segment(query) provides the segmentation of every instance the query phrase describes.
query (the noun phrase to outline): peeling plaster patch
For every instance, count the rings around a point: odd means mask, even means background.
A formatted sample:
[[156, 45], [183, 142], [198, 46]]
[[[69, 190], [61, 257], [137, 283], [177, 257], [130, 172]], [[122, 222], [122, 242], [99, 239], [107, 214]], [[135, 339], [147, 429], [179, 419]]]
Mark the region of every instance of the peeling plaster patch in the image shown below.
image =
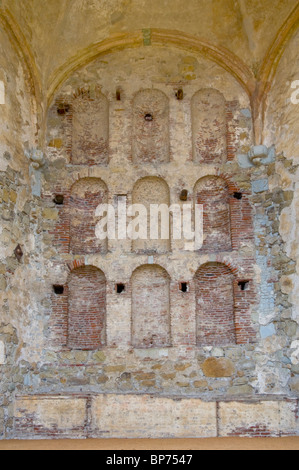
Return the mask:
[[242, 109], [241, 112], [246, 118], [251, 118], [252, 116], [251, 110], [246, 108], [247, 109]]
[[0, 365], [4, 365], [5, 363], [5, 346], [3, 342], [4, 341], [0, 341]]
[[262, 394], [266, 394], [271, 393], [277, 395], [282, 394], [290, 378], [290, 371], [285, 369], [281, 369], [273, 363], [268, 363], [264, 366], [257, 366], [257, 374], [258, 378], [257, 385], [258, 393]]
[[261, 269], [260, 295], [260, 306], [259, 310], [260, 314], [260, 321], [261, 325], [265, 326], [274, 319], [276, 315], [275, 310], [275, 301], [273, 289], [273, 285], [268, 283], [268, 279], [270, 278], [271, 274], [271, 270], [268, 266], [268, 258], [264, 256], [257, 255], [257, 262]]
[[5, 105], [5, 86], [3, 81], [0, 81], [0, 105]]
[[291, 361], [293, 365], [298, 365], [299, 363], [299, 341], [294, 341], [291, 346], [291, 349], [294, 350], [296, 350], [292, 353], [291, 357]]
[[143, 359], [152, 359], [156, 360], [163, 359], [167, 358], [169, 355], [169, 350], [167, 349], [156, 349], [148, 350], [136, 349], [135, 352], [137, 357]]
[[34, 168], [30, 167], [30, 171], [31, 183], [32, 192], [33, 196], [40, 197], [41, 195], [41, 175], [40, 171], [35, 170]]

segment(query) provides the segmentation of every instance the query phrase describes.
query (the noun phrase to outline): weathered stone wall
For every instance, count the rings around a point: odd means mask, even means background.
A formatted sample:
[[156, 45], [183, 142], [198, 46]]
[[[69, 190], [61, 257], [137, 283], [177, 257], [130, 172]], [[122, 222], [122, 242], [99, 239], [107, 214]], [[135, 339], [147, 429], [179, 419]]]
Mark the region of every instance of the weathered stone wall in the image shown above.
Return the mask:
[[[3, 311], [0, 330], [0, 347], [5, 349], [5, 364], [1, 365], [3, 398], [0, 431], [4, 437], [81, 437], [202, 437], [236, 435], [285, 435], [298, 433], [297, 365], [295, 342], [299, 335], [291, 294], [297, 258], [289, 250], [284, 222], [292, 209], [296, 168], [278, 146], [276, 163], [258, 166], [248, 164], [247, 154], [254, 143], [250, 101], [245, 91], [230, 74], [214, 64], [171, 47], [144, 47], [110, 54], [77, 71], [59, 90], [48, 113], [45, 159], [37, 152], [27, 152], [31, 160], [22, 157], [16, 169], [14, 159], [6, 155], [0, 176], [3, 181], [3, 221], [0, 273], [0, 288]], [[91, 213], [100, 202], [115, 204], [123, 197], [127, 203], [149, 201], [183, 205], [180, 196], [184, 189], [188, 192], [188, 202], [202, 202], [211, 209], [206, 217], [206, 227], [211, 229], [213, 243], [198, 252], [185, 252], [183, 242], [175, 239], [170, 245], [159, 242], [152, 246], [125, 240], [111, 240], [104, 246], [94, 239], [96, 219]], [[198, 93], [208, 87], [220, 93], [204, 107], [207, 117], [196, 111]], [[25, 114], [16, 121], [10, 115], [7, 122], [18, 123], [22, 132], [33, 119], [30, 114], [30, 103], [16, 102]], [[223, 329], [215, 340], [214, 318], [202, 309], [202, 297], [217, 310]], [[20, 134], [20, 155], [33, 148], [34, 140], [28, 128], [28, 139]], [[200, 128], [208, 123], [209, 113], [216, 142], [209, 138], [211, 130], [200, 133]], [[18, 261], [13, 251], [19, 242], [24, 256]], [[118, 421], [125, 411], [130, 417], [126, 426]], [[146, 98], [136, 105], [144, 90], [154, 90]], [[153, 135], [157, 141], [154, 149], [148, 144]], [[222, 266], [219, 276], [209, 269]], [[178, 88], [183, 90], [183, 99], [178, 99]], [[5, 226], [4, 212], [11, 217]], [[239, 410], [240, 420], [234, 415], [233, 409]], [[208, 181], [208, 189], [200, 183]], [[269, 133], [269, 145], [274, 143]], [[91, 148], [85, 143], [91, 138]], [[153, 120], [143, 119], [152, 114]]]
[[297, 418], [298, 406], [297, 400], [265, 401], [252, 403], [244, 402], [204, 402], [199, 399], [158, 397], [147, 395], [140, 395], [101, 395], [90, 398], [82, 396], [29, 396], [21, 397], [16, 400], [15, 421], [15, 435], [19, 438], [29, 437], [34, 438], [75, 438], [79, 436], [86, 438], [151, 438], [203, 438], [240, 436], [245, 437], [282, 437], [295, 435], [298, 431], [298, 422]]
[[[260, 392], [260, 382], [256, 374], [256, 343], [259, 339], [259, 282], [261, 270], [255, 260], [256, 253], [253, 230], [255, 212], [251, 181], [260, 177], [261, 171], [256, 175], [256, 169], [239, 167], [238, 155], [248, 152], [253, 141], [250, 104], [247, 96], [238, 83], [223, 70], [205, 60], [187, 56], [174, 49], [149, 47], [142, 50], [129, 50], [107, 56], [105, 61], [99, 60], [76, 73], [59, 92], [59, 102], [55, 100], [49, 112], [47, 162], [44, 170], [43, 199], [46, 231], [44, 256], [46, 274], [42, 290], [49, 303], [44, 312], [46, 321], [39, 384], [32, 382], [32, 392], [48, 393], [53, 392], [73, 393], [78, 391], [95, 393], [136, 392], [185, 396], [193, 395], [211, 399], [222, 396], [253, 396]], [[216, 182], [219, 176], [226, 189], [226, 201], [217, 194], [219, 210], [211, 222], [217, 233], [217, 242], [227, 240], [222, 249], [215, 243], [198, 253], [186, 252], [181, 240], [173, 240], [170, 247], [158, 240], [153, 247], [140, 242], [109, 240], [106, 254], [95, 248], [94, 253], [85, 252], [85, 256], [61, 250], [62, 231], [59, 227], [66, 219], [61, 213], [68, 210], [67, 202], [61, 207], [52, 202], [56, 193], [67, 197], [71, 187], [87, 178], [100, 178], [107, 186], [108, 202], [114, 205], [118, 197], [125, 197], [128, 205], [132, 203], [167, 203], [183, 205], [180, 196], [183, 189], [188, 191], [188, 202], [196, 201], [198, 182], [206, 178]], [[57, 304], [52, 305], [53, 285], [67, 286], [68, 270], [80, 265], [95, 266], [105, 274], [107, 281], [106, 347], [97, 352], [65, 350], [65, 319], [57, 323]], [[59, 123], [65, 120], [70, 109], [69, 105], [78, 89], [94, 89], [96, 85], [109, 101], [109, 166], [72, 165], [68, 149], [69, 135]], [[196, 271], [208, 263], [220, 263], [232, 271], [234, 277], [230, 315], [234, 319], [232, 337], [237, 339], [199, 346], [197, 342], [197, 322]], [[225, 98], [228, 122], [226, 139], [231, 142], [227, 158], [203, 164], [193, 160], [192, 118], [193, 98], [199, 90], [205, 89], [207, 80]], [[152, 123], [144, 120], [144, 115], [151, 114], [159, 120], [159, 97], [169, 104], [168, 116], [157, 129], [165, 136], [169, 136], [170, 160], [161, 160], [158, 147], [157, 159], [131, 158], [135, 139], [144, 142], [146, 152], [148, 135], [140, 132], [136, 119], [136, 97], [140, 98], [140, 90], [155, 90], [152, 107], [141, 107], [142, 126]], [[167, 273], [167, 283], [150, 280], [155, 265]], [[187, 80], [181, 67], [184, 63], [193, 64], [193, 77]], [[216, 372], [206, 372], [205, 363], [213, 357], [216, 362]], [[221, 301], [218, 306], [225, 316], [228, 305]], [[270, 288], [265, 294], [269, 304], [274, 295]], [[265, 282], [270, 285], [272, 273], [270, 267]], [[135, 276], [144, 268], [144, 282]], [[60, 309], [67, 307], [67, 301], [62, 295]], [[225, 366], [219, 375], [218, 361], [224, 361]], [[178, 99], [177, 90], [183, 87], [183, 99]], [[277, 384], [277, 394], [285, 391], [283, 385]], [[61, 114], [60, 102], [65, 104], [66, 114]], [[228, 288], [225, 283], [219, 287], [218, 294]], [[116, 286], [123, 283], [124, 289], [119, 294]], [[149, 299], [143, 309], [140, 299]], [[187, 285], [185, 292], [181, 290], [182, 283]], [[221, 212], [224, 203], [226, 216]], [[216, 113], [220, 105], [216, 102]]]
[[[280, 234], [280, 241], [273, 244], [271, 248], [271, 253], [275, 264], [281, 276], [275, 286], [277, 309], [280, 315], [272, 319], [278, 322], [280, 341], [280, 349], [277, 354], [284, 354], [284, 361], [289, 365], [288, 386], [293, 394], [299, 396], [298, 340], [299, 306], [298, 289], [299, 285], [298, 256], [298, 210], [299, 206], [298, 177], [298, 166], [299, 156], [298, 152], [299, 126], [298, 117], [299, 105], [293, 104], [292, 95], [296, 91], [292, 86], [293, 82], [299, 79], [298, 51], [299, 37], [298, 31], [289, 43], [279, 64], [276, 76], [268, 98], [265, 125], [265, 141], [275, 145], [277, 153], [280, 157], [273, 166], [269, 181], [270, 190], [273, 194], [273, 204], [270, 216], [276, 231]], [[275, 213], [279, 207], [278, 214]]]
[[22, 388], [28, 370], [22, 359], [22, 346], [30, 339], [26, 335], [27, 316], [32, 297], [27, 281], [31, 276], [30, 257], [35, 247], [34, 231], [35, 227], [34, 208], [32, 201], [30, 182], [29, 161], [25, 154], [30, 154], [30, 150], [34, 144], [35, 125], [34, 106], [27, 75], [6, 34], [0, 28], [0, 79], [4, 85], [4, 100], [0, 107], [0, 265], [0, 409], [0, 438], [6, 437], [13, 430], [13, 405], [15, 391]]

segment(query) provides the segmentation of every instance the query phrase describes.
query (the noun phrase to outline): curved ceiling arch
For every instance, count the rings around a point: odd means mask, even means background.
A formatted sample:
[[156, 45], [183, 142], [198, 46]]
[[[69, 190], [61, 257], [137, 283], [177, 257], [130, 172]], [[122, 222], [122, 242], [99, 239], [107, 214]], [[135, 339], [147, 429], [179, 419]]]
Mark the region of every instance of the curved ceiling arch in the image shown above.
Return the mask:
[[266, 90], [273, 83], [276, 72], [281, 59], [284, 53], [289, 42], [297, 30], [299, 26], [299, 2], [298, 4], [289, 16], [278, 32], [276, 36], [274, 41], [268, 51], [265, 57], [262, 65], [260, 71], [259, 77], [261, 81], [264, 85]]
[[172, 46], [195, 53], [215, 62], [231, 74], [240, 83], [250, 97], [254, 93], [256, 84], [253, 73], [241, 59], [225, 48], [221, 48], [200, 40], [196, 37], [177, 31], [154, 29], [149, 30], [141, 30], [125, 34], [115, 35], [105, 40], [90, 46], [82, 50], [54, 72], [49, 82], [47, 99], [49, 107], [54, 97], [54, 96], [64, 83], [73, 73], [99, 57], [115, 52], [129, 48], [153, 46]]
[[[258, 143], [262, 143], [263, 139], [263, 131], [266, 108], [267, 98], [274, 82], [278, 67], [285, 51], [289, 43], [299, 27], [299, 3], [298, 3], [278, 32], [273, 42], [266, 55], [259, 71], [257, 89], [254, 101], [254, 119], [257, 123], [256, 128], [256, 135], [258, 139]], [[262, 130], [258, 131], [258, 126], [260, 126]]]
[[29, 81], [30, 91], [35, 98], [37, 103], [41, 103], [41, 97], [42, 95], [40, 78], [37, 70], [34, 58], [32, 54], [29, 46], [19, 26], [12, 16], [8, 11], [0, 9], [0, 24], [7, 35], [16, 53], [20, 59], [27, 74]]

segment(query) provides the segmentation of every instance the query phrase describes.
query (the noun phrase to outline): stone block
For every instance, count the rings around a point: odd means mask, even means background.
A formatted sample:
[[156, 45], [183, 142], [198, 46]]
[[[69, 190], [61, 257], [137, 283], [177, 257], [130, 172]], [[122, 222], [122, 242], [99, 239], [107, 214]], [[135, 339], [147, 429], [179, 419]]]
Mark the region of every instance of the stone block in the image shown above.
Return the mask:
[[219, 410], [219, 437], [229, 437], [233, 436], [244, 437], [278, 437], [280, 434], [280, 413], [279, 402], [272, 402], [267, 402], [253, 403], [249, 404], [240, 402], [220, 403]]
[[215, 378], [231, 377], [235, 372], [235, 367], [233, 363], [229, 359], [221, 358], [210, 358], [206, 360], [202, 366], [202, 369], [206, 377]]
[[35, 438], [40, 437], [49, 438], [64, 437], [68, 438], [77, 437], [84, 437], [84, 433], [86, 417], [86, 399], [81, 398], [63, 397], [55, 397], [31, 396], [29, 397], [21, 397], [16, 400], [15, 407], [15, 429], [17, 438]]
[[92, 398], [92, 412], [93, 422], [92, 437], [121, 438], [205, 438], [217, 436], [216, 412], [216, 403], [205, 403], [197, 399], [182, 399], [178, 400], [167, 398], [146, 396], [128, 395], [124, 396], [118, 395], [103, 395]]

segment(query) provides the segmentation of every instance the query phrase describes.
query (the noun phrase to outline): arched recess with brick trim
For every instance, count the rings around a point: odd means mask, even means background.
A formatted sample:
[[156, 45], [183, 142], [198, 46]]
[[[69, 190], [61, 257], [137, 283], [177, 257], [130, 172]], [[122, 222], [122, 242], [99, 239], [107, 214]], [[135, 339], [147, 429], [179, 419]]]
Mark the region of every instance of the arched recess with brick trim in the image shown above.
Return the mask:
[[171, 326], [170, 303], [170, 277], [165, 269], [157, 265], [145, 265], [136, 269], [133, 274], [131, 279], [132, 289], [132, 345], [136, 348], [162, 348], [171, 346]]
[[[139, 204], [144, 206], [147, 211], [147, 240], [140, 239], [136, 240], [133, 240], [133, 251], [140, 253], [164, 253], [170, 251], [171, 247], [171, 243], [170, 239], [161, 239], [161, 232], [159, 235], [159, 240], [150, 240], [150, 213], [151, 205], [166, 205], [169, 209], [170, 203], [170, 192], [168, 184], [162, 178], [154, 177], [146, 177], [138, 181], [135, 185], [133, 191], [133, 204]], [[170, 220], [169, 222], [169, 232], [170, 230]]]
[[149, 89], [138, 92], [133, 101], [133, 127], [132, 146], [133, 162], [138, 164], [163, 163], [168, 163], [170, 159], [170, 141], [169, 118], [169, 99], [162, 91], [154, 89]]
[[102, 271], [93, 266], [82, 266], [75, 269], [70, 273], [68, 281], [68, 340], [67, 344], [69, 349], [82, 350], [96, 350], [106, 346], [106, 277]]
[[223, 346], [231, 344], [236, 344], [237, 340], [236, 335], [235, 310], [234, 276], [230, 268], [223, 264], [219, 263], [207, 263], [199, 268], [195, 277], [196, 303], [197, 337], [197, 346]]
[[102, 94], [98, 88], [92, 89], [83, 89], [78, 91], [72, 102], [72, 148], [71, 163], [75, 165], [107, 165], [109, 160], [109, 103], [107, 98]]
[[204, 239], [202, 250], [212, 252], [230, 251], [232, 247], [231, 220], [230, 201], [229, 187], [224, 179], [214, 176], [208, 176], [201, 179], [196, 183], [194, 191], [195, 199], [195, 203], [198, 204], [203, 205]]
[[70, 251], [72, 254], [79, 255], [101, 253], [106, 253], [108, 249], [108, 240], [100, 240], [96, 238], [95, 230], [98, 220], [95, 215], [96, 210], [99, 205], [108, 203], [108, 189], [105, 183], [100, 178], [83, 178], [78, 181], [72, 186], [70, 196], [69, 203], [70, 237]]
[[228, 135], [228, 127], [226, 107], [226, 102], [222, 93], [215, 89], [210, 88], [198, 91], [192, 98], [192, 121], [193, 143], [193, 160], [195, 163], [214, 164], [221, 164], [226, 163], [227, 159]]

